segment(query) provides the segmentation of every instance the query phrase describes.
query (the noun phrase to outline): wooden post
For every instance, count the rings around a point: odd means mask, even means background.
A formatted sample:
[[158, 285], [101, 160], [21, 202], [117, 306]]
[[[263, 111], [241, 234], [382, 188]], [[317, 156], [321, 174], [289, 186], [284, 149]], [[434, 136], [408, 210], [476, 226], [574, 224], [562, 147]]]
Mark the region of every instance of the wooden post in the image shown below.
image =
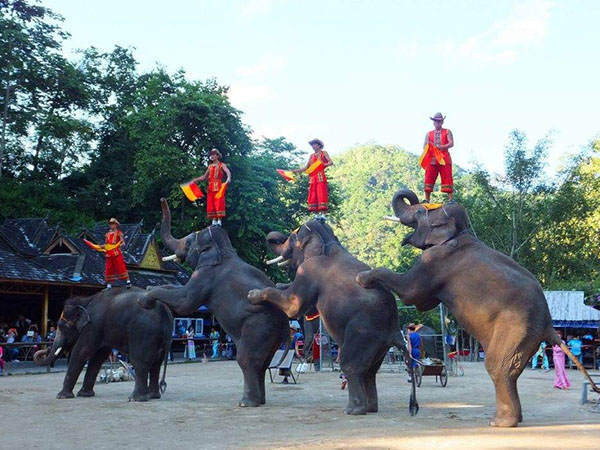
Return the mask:
[[42, 313], [41, 334], [42, 340], [45, 340], [47, 333], [48, 312], [49, 300], [49, 291], [48, 286], [44, 286], [44, 294], [42, 306]]

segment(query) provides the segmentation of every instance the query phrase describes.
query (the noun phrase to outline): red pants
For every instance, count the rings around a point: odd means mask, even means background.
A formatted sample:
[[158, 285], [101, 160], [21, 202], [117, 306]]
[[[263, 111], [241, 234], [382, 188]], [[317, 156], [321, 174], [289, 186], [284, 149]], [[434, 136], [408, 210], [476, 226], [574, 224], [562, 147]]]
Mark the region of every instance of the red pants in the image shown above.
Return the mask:
[[314, 182], [309, 184], [308, 201], [308, 207], [309, 211], [326, 211], [328, 208], [328, 186], [326, 181], [321, 182]]
[[219, 199], [214, 196], [218, 193], [209, 191], [207, 194], [207, 217], [210, 219], [217, 219], [224, 218], [226, 210], [225, 203], [225, 199], [226, 195], [224, 193]]
[[452, 165], [450, 164], [445, 165], [433, 164], [428, 164], [425, 173], [425, 182], [424, 192], [432, 192], [439, 173], [441, 177], [441, 192], [448, 193], [453, 193], [453, 186]]
[[106, 257], [106, 261], [105, 278], [106, 282], [109, 283], [118, 279], [121, 280], [128, 280], [129, 276], [126, 267], [122, 254], [116, 256]]

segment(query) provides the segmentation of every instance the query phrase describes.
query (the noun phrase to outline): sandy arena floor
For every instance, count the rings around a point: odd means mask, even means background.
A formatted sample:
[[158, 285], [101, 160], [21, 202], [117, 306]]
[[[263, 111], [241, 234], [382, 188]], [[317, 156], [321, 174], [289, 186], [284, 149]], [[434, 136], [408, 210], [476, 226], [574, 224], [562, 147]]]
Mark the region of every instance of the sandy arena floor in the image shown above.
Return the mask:
[[133, 382], [125, 382], [96, 385], [96, 398], [56, 400], [55, 395], [60, 389], [65, 373], [0, 377], [0, 401], [3, 419], [1, 447], [9, 449], [111, 449], [115, 448], [136, 449], [258, 448], [416, 448], [429, 449], [464, 448], [491, 449], [516, 448], [561, 448], [596, 449], [600, 447], [600, 414], [591, 412], [591, 405], [579, 406], [582, 377], [578, 372], [568, 372], [574, 387], [569, 391], [553, 390], [553, 372], [526, 371], [519, 380], [525, 421], [518, 429], [493, 429], [486, 426], [493, 412], [494, 391], [482, 363], [464, 363], [466, 375], [461, 378], [450, 377], [446, 389], [436, 384], [434, 378], [426, 377], [418, 391], [421, 410], [418, 416], [410, 417], [407, 410], [409, 386], [403, 373], [381, 373], [378, 377], [380, 411], [366, 416], [346, 416], [343, 411], [347, 398], [347, 391], [340, 391], [338, 373], [327, 372], [303, 374], [298, 385], [267, 384], [267, 406], [244, 409], [237, 407], [242, 387], [240, 370], [235, 362], [218, 362], [206, 364], [178, 364], [168, 368], [168, 389], [163, 399], [145, 403], [127, 403], [127, 396], [133, 388]]

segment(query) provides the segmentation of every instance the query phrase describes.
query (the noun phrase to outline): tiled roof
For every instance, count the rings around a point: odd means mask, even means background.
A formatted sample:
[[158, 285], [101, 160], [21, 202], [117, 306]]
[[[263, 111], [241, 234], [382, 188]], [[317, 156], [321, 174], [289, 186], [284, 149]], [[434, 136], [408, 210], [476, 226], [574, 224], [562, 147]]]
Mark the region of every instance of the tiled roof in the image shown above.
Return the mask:
[[9, 279], [13, 280], [59, 282], [64, 280], [61, 275], [48, 270], [44, 267], [32, 261], [17, 255], [4, 249], [0, 249], [0, 278]]
[[592, 307], [584, 304], [584, 291], [544, 291], [551, 315], [553, 321], [574, 321], [597, 322], [600, 320], [600, 312]]

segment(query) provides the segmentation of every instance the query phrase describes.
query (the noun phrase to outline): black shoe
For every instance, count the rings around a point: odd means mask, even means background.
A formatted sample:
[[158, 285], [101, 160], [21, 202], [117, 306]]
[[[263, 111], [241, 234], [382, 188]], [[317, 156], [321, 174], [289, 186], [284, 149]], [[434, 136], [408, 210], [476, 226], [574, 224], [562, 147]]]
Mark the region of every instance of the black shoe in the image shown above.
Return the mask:
[[282, 382], [283, 384], [287, 384], [289, 383], [287, 377], [285, 377]]
[[126, 285], [126, 289], [130, 289], [132, 286], [132, 284], [131, 283], [127, 283]]

